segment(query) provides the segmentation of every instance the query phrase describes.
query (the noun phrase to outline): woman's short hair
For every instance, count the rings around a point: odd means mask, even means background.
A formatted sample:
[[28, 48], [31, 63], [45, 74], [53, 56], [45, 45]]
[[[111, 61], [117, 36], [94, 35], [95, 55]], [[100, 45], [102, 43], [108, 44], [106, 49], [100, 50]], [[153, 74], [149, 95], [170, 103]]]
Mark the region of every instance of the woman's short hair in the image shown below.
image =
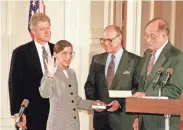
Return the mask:
[[69, 47], [73, 48], [72, 44], [69, 42], [65, 40], [61, 40], [57, 42], [54, 46], [53, 51], [56, 53], [58, 53], [62, 51], [65, 47]]

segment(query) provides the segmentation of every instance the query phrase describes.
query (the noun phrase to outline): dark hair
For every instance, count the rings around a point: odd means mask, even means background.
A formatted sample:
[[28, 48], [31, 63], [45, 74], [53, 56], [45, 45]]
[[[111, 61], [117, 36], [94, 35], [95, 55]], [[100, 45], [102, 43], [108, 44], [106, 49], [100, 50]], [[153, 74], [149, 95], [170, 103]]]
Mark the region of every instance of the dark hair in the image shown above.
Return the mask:
[[71, 43], [65, 40], [61, 40], [57, 42], [54, 46], [53, 50], [55, 53], [59, 53], [61, 51], [66, 47], [70, 47], [73, 48]]
[[153, 22], [158, 22], [158, 30], [161, 30], [162, 32], [162, 30], [166, 32], [167, 36], [169, 35], [170, 31], [167, 23], [164, 19], [160, 18], [155, 18], [150, 21], [148, 23], [145, 27], [145, 28], [150, 24]]

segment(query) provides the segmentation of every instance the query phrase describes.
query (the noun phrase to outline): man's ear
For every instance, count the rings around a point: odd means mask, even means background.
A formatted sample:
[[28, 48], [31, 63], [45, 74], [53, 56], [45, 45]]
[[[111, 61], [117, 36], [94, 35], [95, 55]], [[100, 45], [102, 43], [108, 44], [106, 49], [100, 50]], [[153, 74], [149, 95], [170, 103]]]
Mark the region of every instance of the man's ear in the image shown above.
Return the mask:
[[119, 35], [118, 38], [117, 38], [120, 43], [121, 43], [122, 39], [122, 35]]
[[31, 29], [31, 33], [35, 35], [35, 29]]
[[163, 37], [166, 37], [167, 35], [165, 31], [162, 31], [161, 33]]
[[36, 28], [34, 27], [31, 28], [31, 33], [35, 35], [36, 31]]

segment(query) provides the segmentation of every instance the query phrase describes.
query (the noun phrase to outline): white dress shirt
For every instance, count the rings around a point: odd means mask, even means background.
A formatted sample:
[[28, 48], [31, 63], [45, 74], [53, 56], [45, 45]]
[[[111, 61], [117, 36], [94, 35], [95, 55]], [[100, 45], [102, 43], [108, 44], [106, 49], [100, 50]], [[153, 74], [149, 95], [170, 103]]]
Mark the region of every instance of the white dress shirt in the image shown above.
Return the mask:
[[[123, 50], [124, 52], [123, 48], [120, 48], [120, 50], [117, 50], [119, 51], [114, 54], [115, 58], [114, 59], [115, 65], [114, 76], [116, 72], [122, 56], [123, 54]], [[111, 57], [112, 55], [110, 52], [107, 57], [105, 68], [105, 76], [107, 76], [107, 73], [108, 67], [111, 61]]]
[[39, 57], [40, 61], [43, 74], [44, 74], [44, 70], [45, 72], [44, 67], [43, 61], [42, 50], [43, 52], [42, 46], [44, 46], [47, 52], [49, 57], [51, 57], [51, 54], [50, 49], [48, 43], [46, 43], [43, 45], [39, 44], [38, 42], [34, 40], [37, 50]]
[[67, 78], [68, 80], [68, 75], [66, 69], [62, 70]]
[[155, 64], [163, 49], [166, 45], [168, 42], [167, 40], [164, 45], [160, 48], [157, 50], [156, 50], [154, 63]]

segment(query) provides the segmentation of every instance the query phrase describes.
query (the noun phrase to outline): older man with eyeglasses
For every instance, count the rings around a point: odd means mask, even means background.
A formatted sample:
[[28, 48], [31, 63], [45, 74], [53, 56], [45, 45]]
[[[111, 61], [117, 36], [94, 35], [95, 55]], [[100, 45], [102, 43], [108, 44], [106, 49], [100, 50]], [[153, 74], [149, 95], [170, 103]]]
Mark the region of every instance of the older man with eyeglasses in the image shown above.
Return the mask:
[[[132, 96], [140, 98], [144, 96], [154, 96], [158, 97], [159, 95], [159, 88], [161, 88], [161, 95], [167, 97], [171, 99], [179, 99], [181, 94], [183, 90], [183, 68], [182, 70], [183, 62], [183, 56], [181, 51], [176, 48], [170, 43], [169, 38], [169, 33], [170, 33], [167, 22], [163, 19], [159, 18], [153, 18], [145, 27], [145, 38], [148, 49], [145, 52], [142, 60], [143, 62], [143, 66], [141, 74], [141, 78], [138, 91]], [[142, 114], [137, 118], [136, 118], [134, 122], [134, 126], [135, 130], [164, 130], [165, 128], [165, 124], [164, 117], [163, 115], [149, 114]], [[171, 77], [163, 87], [162, 87], [161, 83], [158, 83], [155, 87], [154, 85], [154, 81], [156, 77], [158, 70], [161, 66], [162, 67], [166, 70], [167, 73], [170, 69], [174, 72], [171, 75]], [[172, 115], [170, 119], [170, 130], [180, 130], [179, 123], [180, 125], [180, 116]]]
[[[113, 99], [109, 97], [108, 90], [132, 90], [132, 92], [136, 92], [139, 83], [140, 73], [140, 57], [136, 55], [126, 51], [122, 46], [122, 35], [120, 27], [113, 25], [109, 25], [111, 26], [106, 27], [104, 31], [103, 36], [100, 40], [102, 46], [106, 52], [104, 53], [93, 56], [92, 62], [90, 68], [89, 74], [87, 80], [85, 84], [85, 90], [86, 98], [92, 100], [99, 100], [107, 104], [110, 108], [106, 110], [96, 110], [94, 114], [93, 127], [97, 130], [133, 130], [132, 125], [133, 115], [125, 112], [124, 99]], [[130, 73], [124, 73], [128, 71]]]

